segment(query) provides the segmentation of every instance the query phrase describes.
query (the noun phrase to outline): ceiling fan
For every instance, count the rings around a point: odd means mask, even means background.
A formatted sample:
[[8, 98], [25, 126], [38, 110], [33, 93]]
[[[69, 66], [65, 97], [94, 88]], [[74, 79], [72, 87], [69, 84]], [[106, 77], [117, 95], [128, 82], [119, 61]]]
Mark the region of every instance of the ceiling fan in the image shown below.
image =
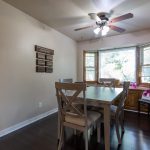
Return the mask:
[[93, 25], [87, 26], [80, 28], [74, 29], [75, 31], [84, 30], [82, 29], [92, 28], [90, 27], [94, 28], [94, 33], [97, 34], [101, 31], [102, 36], [106, 35], [110, 29], [118, 32], [121, 33], [125, 31], [125, 29], [112, 25], [112, 23], [118, 22], [124, 20], [128, 19], [133, 18], [133, 14], [132, 13], [128, 13], [112, 19], [110, 21], [109, 19], [111, 15], [111, 13], [101, 12], [99, 13], [90, 13], [88, 14], [92, 20], [94, 20], [97, 22]]

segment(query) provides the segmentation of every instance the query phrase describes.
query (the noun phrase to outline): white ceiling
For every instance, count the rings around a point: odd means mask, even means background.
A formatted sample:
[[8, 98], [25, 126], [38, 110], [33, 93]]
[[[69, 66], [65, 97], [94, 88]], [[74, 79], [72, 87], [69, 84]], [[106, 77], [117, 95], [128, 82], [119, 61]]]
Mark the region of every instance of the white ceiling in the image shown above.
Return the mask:
[[[117, 26], [126, 29], [125, 33], [132, 32], [140, 30], [142, 30], [150, 28], [150, 0], [3, 0], [10, 4], [28, 14], [46, 24], [57, 30], [62, 33], [77, 41], [90, 40], [98, 38], [100, 38], [101, 34], [100, 34], [96, 36], [93, 32], [93, 28], [90, 28], [78, 31], [74, 31], [74, 29], [94, 24], [96, 22], [89, 18], [88, 13], [109, 12], [113, 9], [113, 14], [112, 14], [110, 19], [124, 14], [127, 13], [133, 13], [134, 17], [135, 18], [133, 18], [116, 23], [113, 24]], [[109, 31], [108, 36], [120, 34], [114, 31]]]

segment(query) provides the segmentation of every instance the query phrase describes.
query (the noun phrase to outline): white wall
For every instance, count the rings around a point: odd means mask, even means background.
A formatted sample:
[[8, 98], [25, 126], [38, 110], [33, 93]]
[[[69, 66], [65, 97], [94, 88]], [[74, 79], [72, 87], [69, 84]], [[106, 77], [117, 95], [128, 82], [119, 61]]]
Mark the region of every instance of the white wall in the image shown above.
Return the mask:
[[[71, 77], [76, 81], [76, 73], [77, 69], [76, 60], [76, 42], [72, 40], [64, 35], [45, 25], [33, 18], [11, 6], [4, 2], [0, 1], [0, 131], [11, 126], [30, 118], [55, 108], [57, 107], [57, 102], [56, 100], [54, 83], [60, 78], [64, 78]], [[49, 48], [54, 50], [54, 73], [35, 73], [35, 56], [34, 45], [38, 45]], [[37, 103], [42, 102], [43, 105], [40, 109]]]
[[106, 37], [99, 39], [90, 41], [82, 42], [78, 43], [78, 48], [77, 46], [78, 52], [78, 56], [77, 54], [78, 62], [78, 72], [77, 76], [78, 80], [83, 80], [83, 50], [96, 50], [105, 49], [114, 48], [130, 46], [137, 45], [145, 43], [149, 43], [150, 41], [150, 30], [143, 30], [145, 31], [134, 32], [126, 34], [119, 35], [115, 36]]

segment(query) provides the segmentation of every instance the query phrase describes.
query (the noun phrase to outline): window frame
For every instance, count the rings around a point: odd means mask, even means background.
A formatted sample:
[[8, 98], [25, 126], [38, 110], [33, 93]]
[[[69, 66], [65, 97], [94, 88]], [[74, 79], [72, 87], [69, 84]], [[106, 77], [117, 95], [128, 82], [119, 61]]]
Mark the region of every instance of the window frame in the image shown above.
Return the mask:
[[[139, 69], [140, 67], [139, 72], [139, 80], [140, 84], [145, 85], [150, 85], [150, 83], [146, 82], [142, 82], [142, 77], [145, 77], [143, 76], [142, 75], [142, 67], [146, 67], [146, 66], [150, 67], [150, 64], [144, 64], [144, 48], [149, 47], [150, 47], [150, 44], [148, 44], [143, 46], [142, 46], [138, 49], [140, 49], [140, 58]], [[149, 77], [150, 77], [150, 76], [149, 75]]]
[[[99, 51], [102, 51], [100, 50], [95, 51], [91, 50], [84, 50], [83, 53], [83, 81], [87, 82], [88, 83], [99, 83], [99, 58], [100, 60], [99, 55]], [[147, 46], [143, 45], [145, 46], [135, 46], [136, 49], [135, 50], [135, 73], [136, 71], [135, 76], [135, 78], [137, 85], [143, 85], [147, 87], [150, 87], [150, 83], [142, 83], [141, 78], [141, 70], [142, 72], [141, 68], [143, 60], [141, 59], [143, 59], [142, 56], [142, 52], [141, 48], [145, 49], [143, 48], [149, 46], [150, 46], [150, 44], [145, 45]], [[86, 81], [85, 62], [85, 53], [95, 53], [96, 55], [96, 64], [95, 62], [96, 66], [95, 65], [96, 71], [95, 69], [96, 76], [95, 81]], [[129, 47], [122, 47], [118, 48], [115, 49], [127, 48], [131, 48]], [[106, 49], [112, 51], [114, 50], [112, 49]], [[134, 47], [134, 46], [130, 46], [133, 47]]]
[[[84, 50], [83, 53], [83, 81], [89, 83], [97, 83], [98, 79], [98, 68], [97, 70], [98, 66], [98, 58], [99, 60], [98, 55], [98, 51], [88, 51]], [[94, 53], [95, 55], [95, 67], [94, 65], [95, 71], [95, 80], [91, 81], [86, 81], [86, 68], [85, 64], [86, 60], [86, 54], [89, 53]]]

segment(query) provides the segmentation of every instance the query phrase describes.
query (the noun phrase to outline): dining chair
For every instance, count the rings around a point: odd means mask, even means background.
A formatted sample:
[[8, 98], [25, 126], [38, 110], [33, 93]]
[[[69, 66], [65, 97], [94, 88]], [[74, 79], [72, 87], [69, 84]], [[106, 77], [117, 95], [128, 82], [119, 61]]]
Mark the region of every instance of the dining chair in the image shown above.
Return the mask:
[[63, 79], [59, 79], [59, 82], [64, 83], [72, 83], [73, 81], [73, 79], [71, 78], [67, 78]]
[[[62, 83], [73, 83], [73, 79], [71, 78], [60, 78], [58, 81]], [[59, 132], [60, 127], [60, 123], [59, 116], [59, 112], [58, 114], [58, 142], [59, 144], [59, 139], [60, 135], [59, 137], [60, 131]], [[75, 135], [76, 134], [76, 130], [74, 130]], [[63, 106], [63, 101], [62, 104]], [[65, 90], [65, 92], [66, 92], [66, 91]]]
[[[121, 144], [122, 143], [121, 138], [122, 133], [123, 135], [124, 131], [124, 107], [125, 101], [128, 95], [128, 91], [130, 84], [130, 82], [125, 81], [123, 84], [123, 90], [122, 94], [119, 99], [119, 102], [117, 106], [115, 105], [111, 105], [111, 117], [114, 121], [115, 123], [116, 133], [118, 141], [118, 144]], [[120, 134], [119, 130], [119, 126], [121, 126], [121, 135]]]
[[99, 84], [100, 86], [109, 87], [115, 87], [115, 79], [113, 78], [99, 78]]
[[[96, 123], [97, 125], [97, 137], [98, 143], [100, 140], [100, 122], [101, 114], [97, 112], [87, 111], [86, 96], [85, 97], [86, 84], [84, 83], [65, 83], [55, 82], [56, 94], [57, 98], [59, 115], [60, 125], [60, 130], [59, 139], [58, 150], [60, 150], [63, 144], [64, 138], [64, 127], [68, 127], [84, 132], [85, 138], [85, 149], [88, 150], [88, 129]], [[79, 99], [79, 95], [83, 102], [84, 107], [83, 109], [79, 109], [77, 106], [79, 105], [74, 105], [74, 103]], [[64, 105], [62, 105], [62, 100], [63, 102]], [[63, 91], [69, 91], [67, 92], [63, 93], [65, 92]]]
[[[121, 138], [121, 136], [124, 132], [124, 104], [126, 99], [128, 95], [128, 91], [130, 84], [130, 82], [124, 82], [123, 85], [123, 91], [121, 95], [118, 99], [119, 101], [118, 100], [118, 105], [114, 105], [112, 104], [110, 108], [111, 112], [111, 120], [114, 122], [115, 126], [116, 133], [118, 141], [118, 144], [121, 144], [122, 143]], [[93, 109], [91, 110], [98, 112], [100, 112], [102, 115], [103, 117], [104, 111], [104, 110], [98, 107], [92, 107]], [[121, 125], [121, 133], [120, 135], [119, 128]]]

